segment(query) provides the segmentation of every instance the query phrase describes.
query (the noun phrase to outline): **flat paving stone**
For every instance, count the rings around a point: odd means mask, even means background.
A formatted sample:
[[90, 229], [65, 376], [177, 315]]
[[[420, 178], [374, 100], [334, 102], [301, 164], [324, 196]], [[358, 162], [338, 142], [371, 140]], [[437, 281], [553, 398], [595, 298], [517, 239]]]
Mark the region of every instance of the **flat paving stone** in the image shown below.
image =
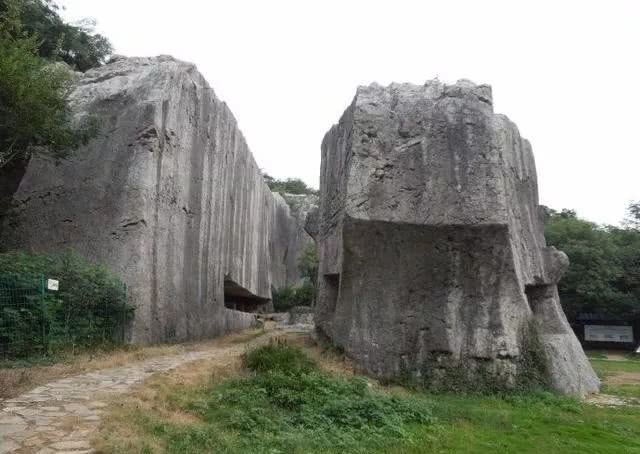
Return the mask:
[[0, 437], [0, 454], [10, 453], [14, 452], [18, 449], [21, 447], [16, 443], [10, 440], [4, 440]]
[[87, 440], [71, 440], [67, 441], [57, 442], [51, 445], [51, 448], [58, 450], [65, 450], [70, 451], [68, 450], [90, 449], [90, 442]]
[[5, 425], [9, 425], [22, 424], [26, 423], [22, 417], [14, 415], [9, 415], [7, 416], [0, 416], [0, 426]]

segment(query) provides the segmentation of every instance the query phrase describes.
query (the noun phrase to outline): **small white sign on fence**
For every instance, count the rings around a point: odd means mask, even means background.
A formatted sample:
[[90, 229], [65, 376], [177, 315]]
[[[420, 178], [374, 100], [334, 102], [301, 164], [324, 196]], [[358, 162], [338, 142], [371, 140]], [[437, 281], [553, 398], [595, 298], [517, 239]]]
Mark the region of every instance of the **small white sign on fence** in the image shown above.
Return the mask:
[[59, 289], [59, 281], [54, 279], [48, 279], [47, 282], [47, 289], [53, 291], [58, 291]]

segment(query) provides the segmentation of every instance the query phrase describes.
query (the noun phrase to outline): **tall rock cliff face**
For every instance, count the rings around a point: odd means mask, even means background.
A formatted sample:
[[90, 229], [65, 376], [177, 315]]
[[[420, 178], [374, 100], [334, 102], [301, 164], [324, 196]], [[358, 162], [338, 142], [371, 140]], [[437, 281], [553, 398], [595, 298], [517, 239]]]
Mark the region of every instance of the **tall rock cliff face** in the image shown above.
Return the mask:
[[100, 122], [101, 134], [69, 160], [57, 163], [39, 157], [31, 160], [4, 219], [0, 242], [1, 248], [51, 252], [71, 248], [92, 259], [106, 264], [129, 284], [132, 302], [138, 307], [131, 334], [133, 342], [142, 343], [214, 336], [251, 325], [255, 318], [251, 314], [225, 308], [225, 287], [228, 300], [260, 305], [271, 300], [271, 288], [283, 286], [290, 280], [286, 257], [297, 252], [282, 231], [296, 231], [297, 221], [282, 207], [287, 205], [269, 191], [228, 106], [220, 101], [194, 66], [168, 57], [122, 59], [81, 75], [71, 98], [77, 116], [94, 115]]
[[[296, 227], [293, 235], [290, 239], [292, 246], [295, 251], [295, 257], [292, 256], [295, 262], [288, 265], [290, 270], [294, 265], [297, 272], [298, 271], [303, 257], [308, 253], [310, 248], [315, 249], [315, 241], [311, 235], [306, 231], [306, 223], [311, 212], [318, 209], [319, 197], [314, 194], [292, 194], [286, 193], [282, 195], [289, 207], [291, 215], [296, 219]], [[304, 282], [298, 272], [296, 273], [291, 276], [294, 285], [299, 285]]]
[[273, 196], [275, 200], [276, 212], [273, 231], [275, 236], [274, 247], [272, 252], [274, 288], [280, 288], [287, 286], [295, 286], [301, 284], [302, 280], [300, 273], [300, 260], [308, 248], [316, 245], [313, 239], [305, 230], [305, 222], [308, 214], [313, 208], [317, 208], [318, 196], [314, 195], [281, 194], [274, 191]]
[[322, 147], [321, 189], [317, 239], [320, 259], [319, 296], [315, 318], [320, 329], [371, 373], [383, 377], [409, 376], [433, 386], [455, 388], [461, 385], [513, 388], [541, 380], [562, 393], [581, 395], [598, 390], [599, 383], [560, 307], [556, 284], [569, 264], [566, 255], [545, 245], [542, 219], [539, 213], [536, 172], [531, 146], [505, 116], [493, 113], [491, 87], [462, 81], [450, 86], [433, 80], [420, 87], [409, 84], [361, 87], [338, 123], [326, 134]]

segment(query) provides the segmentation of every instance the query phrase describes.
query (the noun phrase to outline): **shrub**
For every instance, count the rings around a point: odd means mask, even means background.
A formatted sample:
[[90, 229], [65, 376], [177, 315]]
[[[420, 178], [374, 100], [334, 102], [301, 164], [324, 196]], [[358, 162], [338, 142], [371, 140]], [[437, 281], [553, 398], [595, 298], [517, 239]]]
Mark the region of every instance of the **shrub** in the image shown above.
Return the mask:
[[[265, 424], [259, 416], [260, 412], [252, 415], [252, 408], [259, 409], [261, 403], [279, 410], [287, 412], [284, 421], [286, 425], [301, 428], [317, 430], [353, 429], [362, 430], [377, 428], [393, 429], [407, 423], [426, 423], [431, 421], [431, 414], [428, 407], [420, 401], [409, 401], [369, 391], [366, 380], [361, 378], [347, 379], [332, 377], [317, 371], [297, 375], [275, 372], [260, 374], [253, 378], [236, 384], [235, 388], [219, 396], [216, 403], [229, 404], [246, 409], [247, 415], [252, 422], [248, 427], [250, 431], [265, 429]], [[244, 428], [231, 420], [231, 426], [236, 429]]]
[[250, 351], [243, 355], [243, 365], [248, 369], [257, 373], [278, 372], [291, 375], [303, 373], [307, 373], [317, 368], [316, 364], [306, 355], [299, 349], [277, 341], [268, 343], [269, 344]]
[[306, 279], [302, 286], [297, 287], [293, 286], [284, 287], [278, 290], [272, 292], [272, 299], [275, 312], [285, 312], [296, 306], [311, 306], [313, 303], [314, 294], [315, 290], [313, 284]]
[[317, 247], [314, 241], [312, 244], [308, 245], [304, 252], [298, 260], [298, 268], [302, 277], [309, 280], [315, 286], [317, 278], [318, 269], [319, 265], [319, 260], [317, 252]]
[[[391, 446], [411, 439], [411, 426], [430, 425], [433, 421], [430, 404], [426, 399], [414, 396], [406, 397], [393, 396], [370, 389], [366, 379], [336, 377], [322, 372], [299, 348], [280, 343], [273, 343], [247, 353], [244, 358], [245, 367], [254, 373], [242, 379], [232, 380], [212, 388], [205, 399], [198, 399], [184, 409], [197, 413], [205, 423], [216, 425], [215, 433], [236, 433], [238, 443], [231, 452], [371, 452], [372, 447]], [[209, 440], [203, 440], [201, 444], [193, 445], [194, 452], [205, 451], [211, 446]]]
[[[133, 316], [133, 308], [127, 304], [124, 284], [103, 266], [91, 264], [75, 253], [68, 253], [57, 255], [42, 255], [13, 252], [0, 255], [0, 344], [5, 344], [5, 356], [24, 357], [42, 351], [94, 346], [123, 340], [124, 326]], [[54, 278], [60, 281], [59, 292], [43, 292], [42, 283], [43, 278]]]
[[318, 190], [308, 186], [305, 182], [298, 178], [289, 178], [281, 180], [264, 173], [263, 177], [272, 192], [286, 193], [291, 194], [297, 194], [318, 195]]

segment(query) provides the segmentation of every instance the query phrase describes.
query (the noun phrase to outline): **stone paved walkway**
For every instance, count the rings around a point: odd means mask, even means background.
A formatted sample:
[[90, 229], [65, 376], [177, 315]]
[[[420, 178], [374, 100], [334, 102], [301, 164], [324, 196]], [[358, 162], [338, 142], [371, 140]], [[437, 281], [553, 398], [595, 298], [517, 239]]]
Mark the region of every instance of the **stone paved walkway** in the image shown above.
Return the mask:
[[[94, 452], [89, 445], [92, 434], [98, 427], [102, 410], [107, 405], [104, 401], [109, 394], [126, 392], [155, 373], [169, 371], [191, 361], [214, 358], [232, 353], [242, 353], [246, 347], [246, 343], [210, 347], [204, 351], [189, 352], [179, 355], [160, 357], [133, 364], [129, 366], [98, 371], [59, 380], [37, 388], [15, 398], [0, 402], [0, 453], [77, 454]], [[271, 337], [267, 335], [257, 339]]]

